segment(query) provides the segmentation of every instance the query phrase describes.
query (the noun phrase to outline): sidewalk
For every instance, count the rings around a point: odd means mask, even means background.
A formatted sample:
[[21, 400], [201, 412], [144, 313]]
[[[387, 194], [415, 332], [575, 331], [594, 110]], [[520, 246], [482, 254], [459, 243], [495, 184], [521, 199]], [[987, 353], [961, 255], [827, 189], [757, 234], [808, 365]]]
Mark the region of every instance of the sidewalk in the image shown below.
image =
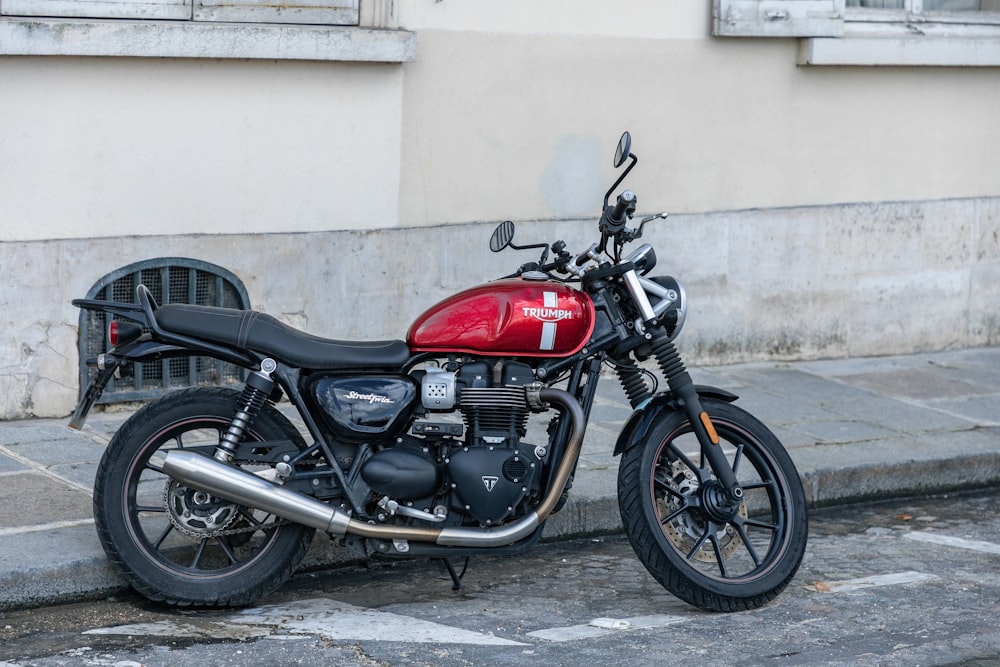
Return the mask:
[[[739, 405], [768, 425], [785, 445], [799, 469], [811, 507], [1000, 484], [1000, 347], [894, 357], [786, 363], [770, 362], [690, 369], [696, 383], [716, 385], [740, 395]], [[81, 433], [66, 428], [67, 419], [0, 422], [0, 611], [113, 595], [125, 589], [123, 581], [109, 566], [95, 534], [91, 510], [91, 488], [98, 461], [108, 440], [127, 413], [93, 413]], [[546, 538], [621, 530], [616, 495], [617, 460], [611, 454], [619, 427], [631, 411], [618, 384], [610, 377], [602, 383], [594, 408], [569, 505], [548, 522]], [[339, 563], [339, 550], [318, 536], [302, 568], [328, 567]]]

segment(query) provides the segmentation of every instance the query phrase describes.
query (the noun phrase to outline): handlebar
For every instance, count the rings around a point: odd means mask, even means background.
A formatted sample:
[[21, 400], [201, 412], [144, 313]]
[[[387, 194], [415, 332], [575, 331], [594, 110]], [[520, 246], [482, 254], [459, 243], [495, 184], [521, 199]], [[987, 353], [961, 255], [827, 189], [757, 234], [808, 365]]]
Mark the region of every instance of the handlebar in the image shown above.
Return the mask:
[[591, 260], [599, 261], [599, 257], [597, 253], [598, 247], [598, 243], [593, 243], [587, 250], [577, 256], [574, 261], [574, 265], [579, 267]]

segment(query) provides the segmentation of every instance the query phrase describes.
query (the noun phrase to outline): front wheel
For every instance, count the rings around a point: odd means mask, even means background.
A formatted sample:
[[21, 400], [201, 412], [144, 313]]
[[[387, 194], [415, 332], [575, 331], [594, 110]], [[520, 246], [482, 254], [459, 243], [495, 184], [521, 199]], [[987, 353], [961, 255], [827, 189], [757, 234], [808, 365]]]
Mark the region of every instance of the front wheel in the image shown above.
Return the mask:
[[740, 611], [758, 608], [776, 597], [787, 585], [801, 564], [807, 541], [807, 518], [803, 488], [791, 459], [777, 438], [752, 415], [724, 401], [702, 398], [702, 407], [710, 416], [727, 459], [745, 494], [739, 503], [729, 503], [723, 490], [700, 450], [700, 446], [685, 415], [675, 411], [663, 412], [642, 440], [624, 453], [619, 466], [619, 507], [626, 532], [637, 555], [656, 580], [682, 600], [709, 611]]

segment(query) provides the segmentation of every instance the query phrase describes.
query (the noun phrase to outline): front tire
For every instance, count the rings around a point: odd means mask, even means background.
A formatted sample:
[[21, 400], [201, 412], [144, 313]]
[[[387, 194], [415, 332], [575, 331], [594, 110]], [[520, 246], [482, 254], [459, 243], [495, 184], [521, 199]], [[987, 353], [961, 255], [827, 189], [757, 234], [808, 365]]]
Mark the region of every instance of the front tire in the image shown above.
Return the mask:
[[726, 402], [703, 397], [702, 404], [720, 437], [720, 444], [745, 494], [737, 508], [720, 501], [721, 487], [700, 451], [700, 446], [685, 415], [675, 411], [664, 411], [642, 440], [624, 453], [619, 466], [619, 506], [625, 529], [636, 554], [656, 580], [682, 600], [709, 611], [740, 611], [758, 608], [776, 597], [787, 585], [801, 564], [807, 541], [807, 518], [804, 493], [793, 463], [778, 439], [752, 415]]
[[[237, 411], [239, 393], [228, 389], [199, 388], [174, 392], [145, 406], [125, 422], [111, 440], [98, 468], [94, 493], [94, 514], [98, 535], [107, 556], [137, 591], [149, 599], [173, 605], [244, 606], [271, 592], [288, 579], [310, 545], [314, 530], [297, 524], [286, 523], [265, 512], [215, 498], [196, 489], [187, 488], [165, 475], [157, 465], [158, 455], [172, 449], [203, 447], [209, 452], [220, 440]], [[302, 449], [306, 446], [299, 432], [272, 406], [265, 404], [245, 434], [245, 441], [290, 440]]]

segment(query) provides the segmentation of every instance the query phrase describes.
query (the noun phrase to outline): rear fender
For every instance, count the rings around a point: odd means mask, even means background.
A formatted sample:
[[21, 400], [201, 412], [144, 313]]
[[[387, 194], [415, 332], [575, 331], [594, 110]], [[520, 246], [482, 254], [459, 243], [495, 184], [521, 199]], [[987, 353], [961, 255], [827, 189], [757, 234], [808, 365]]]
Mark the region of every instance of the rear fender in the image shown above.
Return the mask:
[[82, 429], [90, 410], [102, 394], [111, 378], [123, 368], [127, 368], [130, 363], [155, 361], [156, 360], [189, 356], [193, 354], [192, 349], [163, 343], [151, 340], [149, 334], [145, 334], [139, 338], [115, 349], [96, 358], [85, 360], [88, 366], [97, 369], [97, 373], [83, 392], [69, 423], [71, 429], [78, 430]]
[[[662, 413], [671, 411], [682, 412], [673, 393], [668, 391], [657, 395], [634, 411], [620, 432], [614, 451], [614, 456], [620, 455], [644, 439], [648, 431]], [[699, 397], [713, 398], [727, 402], [733, 402], [739, 399], [737, 395], [720, 388], [704, 385], [695, 385], [695, 389]]]

